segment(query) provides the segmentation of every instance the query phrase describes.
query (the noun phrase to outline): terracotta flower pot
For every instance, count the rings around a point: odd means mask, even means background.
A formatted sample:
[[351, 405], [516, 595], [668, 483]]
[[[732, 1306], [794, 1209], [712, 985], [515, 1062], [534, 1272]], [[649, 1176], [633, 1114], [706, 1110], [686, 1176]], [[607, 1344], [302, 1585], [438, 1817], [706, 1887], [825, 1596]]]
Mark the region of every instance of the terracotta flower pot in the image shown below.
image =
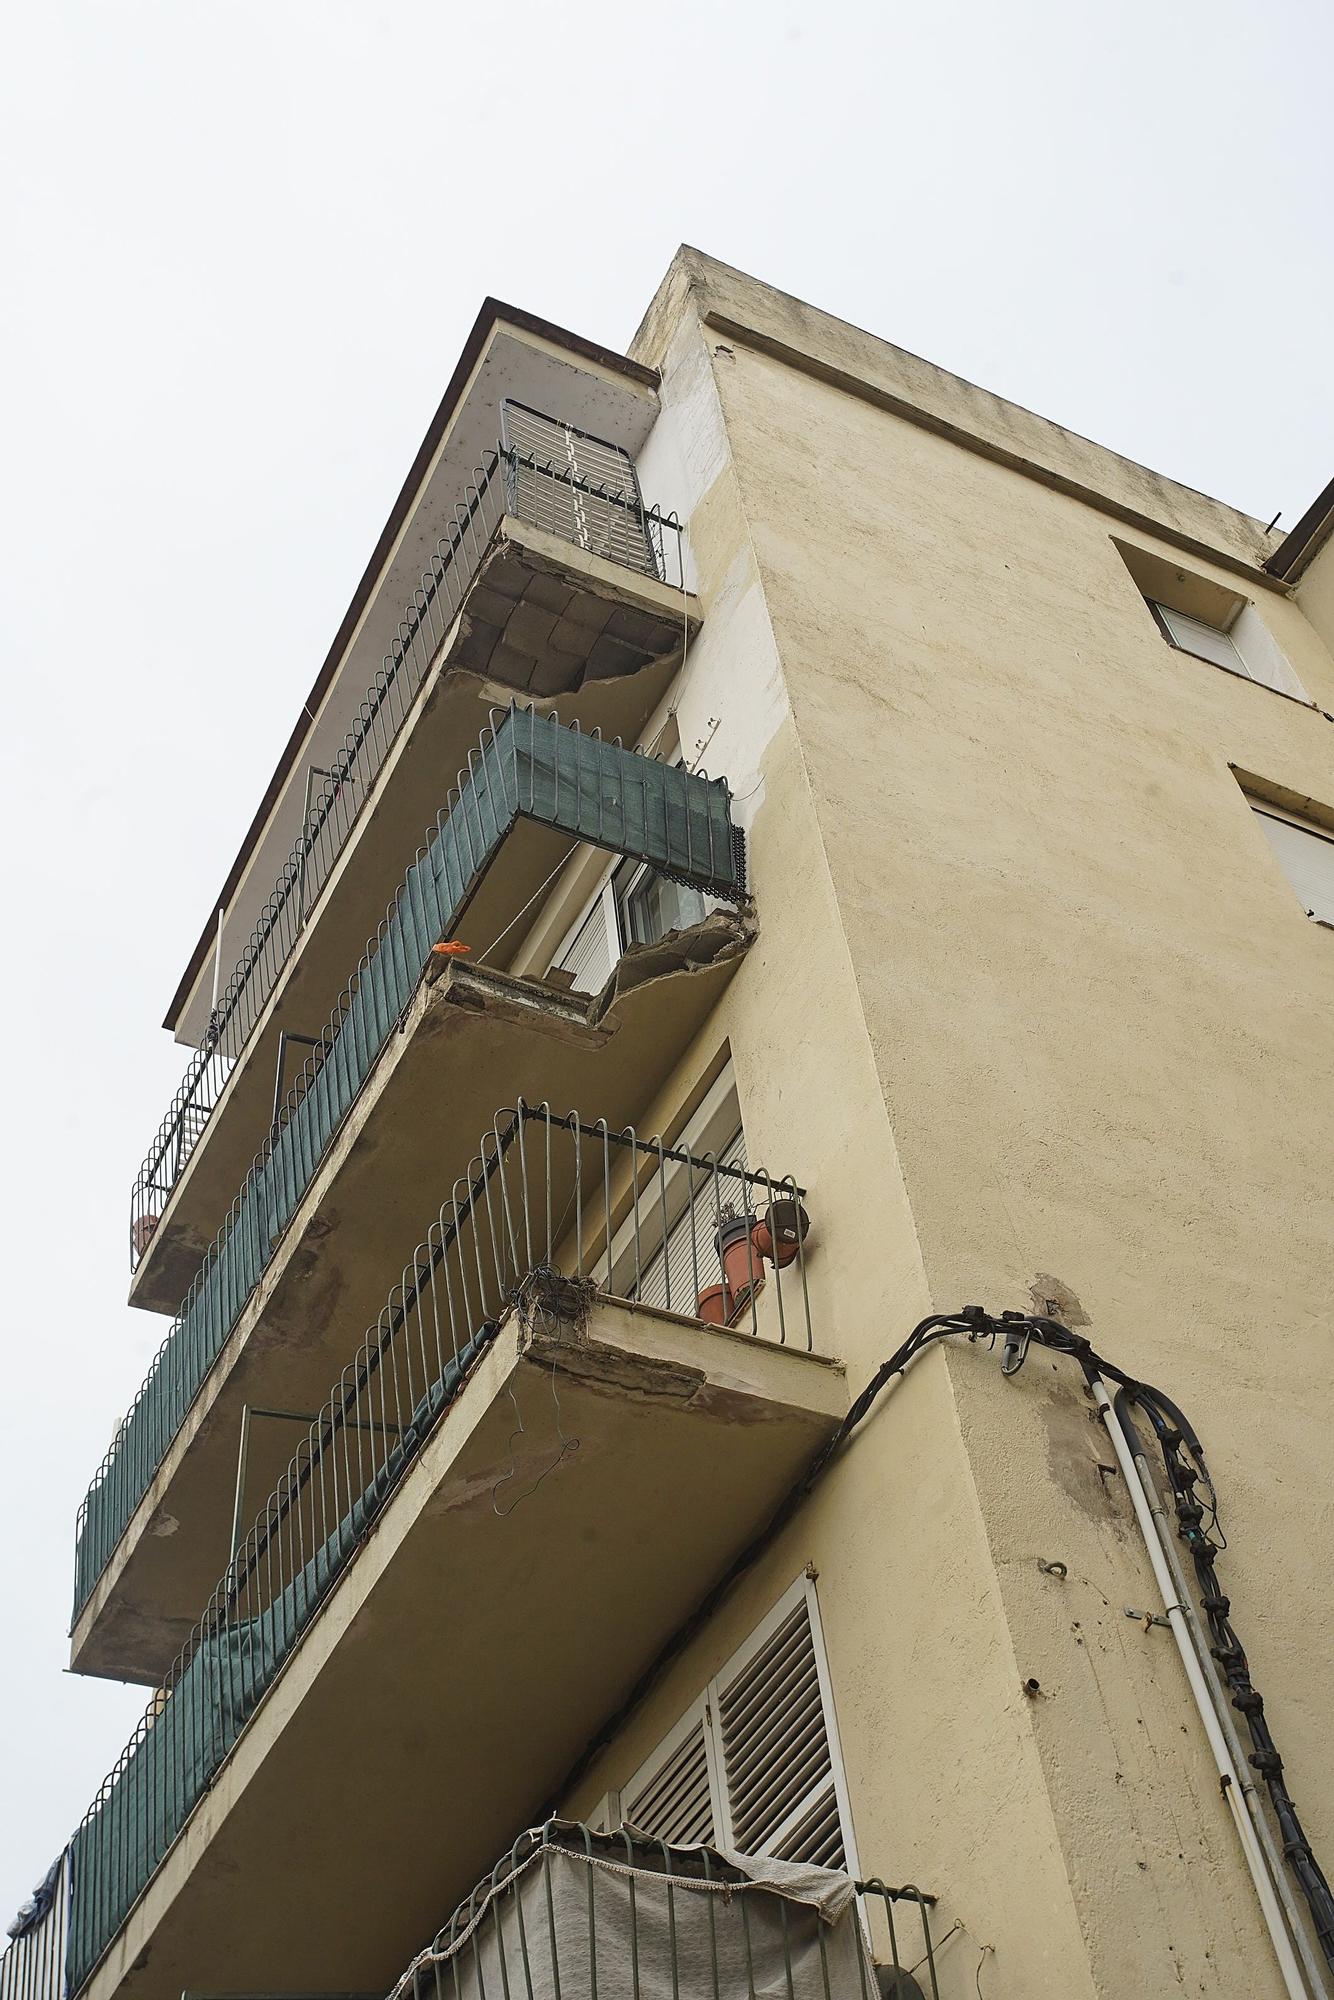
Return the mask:
[[785, 1198], [772, 1203], [764, 1216], [754, 1227], [751, 1240], [755, 1253], [761, 1258], [771, 1261], [779, 1268], [785, 1267], [796, 1259], [809, 1228], [809, 1219], [803, 1207], [795, 1200]]
[[715, 1235], [715, 1249], [721, 1260], [724, 1282], [733, 1303], [744, 1293], [748, 1294], [760, 1281], [762, 1274], [751, 1240], [755, 1222], [754, 1214], [748, 1213], [723, 1220]]
[[721, 1326], [727, 1324], [728, 1310], [728, 1301], [726, 1287], [720, 1284], [706, 1288], [698, 1297], [696, 1308], [697, 1317], [709, 1324]]

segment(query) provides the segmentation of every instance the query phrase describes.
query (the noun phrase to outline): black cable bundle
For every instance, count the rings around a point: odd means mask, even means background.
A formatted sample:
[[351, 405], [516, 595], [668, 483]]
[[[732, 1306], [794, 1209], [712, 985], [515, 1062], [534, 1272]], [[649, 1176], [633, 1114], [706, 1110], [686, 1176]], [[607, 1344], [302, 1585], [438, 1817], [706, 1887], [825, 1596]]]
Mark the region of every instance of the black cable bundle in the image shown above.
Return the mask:
[[1100, 1375], [1119, 1385], [1113, 1415], [1123, 1426], [1132, 1451], [1141, 1442], [1128, 1411], [1134, 1405], [1144, 1410], [1158, 1441], [1176, 1509], [1179, 1535], [1191, 1553], [1213, 1644], [1210, 1650], [1225, 1679], [1233, 1707], [1245, 1716], [1253, 1746], [1249, 1761], [1265, 1782], [1282, 1837], [1283, 1852], [1305, 1896], [1323, 1955], [1334, 1968], [1334, 1895], [1314, 1856], [1283, 1777], [1283, 1765], [1264, 1715], [1263, 1700], [1251, 1682], [1246, 1656], [1230, 1621], [1230, 1600], [1219, 1591], [1214, 1571], [1217, 1554], [1227, 1545], [1219, 1527], [1216, 1495], [1199, 1440], [1184, 1415], [1164, 1393], [1133, 1378], [1096, 1351], [1087, 1339], [1049, 1317], [1013, 1312], [992, 1315], [977, 1305], [949, 1314], [934, 1314], [920, 1322], [869, 1380], [834, 1433], [761, 1530], [663, 1648], [614, 1715], [610, 1717], [567, 1774], [544, 1817], [550, 1815], [614, 1737], [663, 1672], [710, 1619], [734, 1585], [781, 1532], [882, 1393], [926, 1347], [952, 1335], [1003, 1343], [1002, 1372], [1012, 1376], [1023, 1364], [1031, 1342], [1076, 1359], [1088, 1380]]
[[1251, 1681], [1247, 1656], [1230, 1621], [1230, 1599], [1220, 1591], [1215, 1572], [1217, 1556], [1228, 1545], [1219, 1525], [1216, 1493], [1200, 1441], [1183, 1413], [1162, 1391], [1131, 1378], [1094, 1350], [1089, 1342], [1055, 1320], [1009, 1312], [994, 1319], [979, 1308], [969, 1308], [960, 1316], [969, 1322], [971, 1337], [1004, 1338], [1009, 1373], [1021, 1365], [1030, 1340], [1078, 1359], [1088, 1379], [1098, 1373], [1119, 1385], [1113, 1409], [1134, 1450], [1142, 1444], [1131, 1414], [1132, 1405], [1144, 1410], [1159, 1446], [1176, 1513], [1179, 1537], [1191, 1555], [1211, 1641], [1210, 1652], [1224, 1679], [1232, 1707], [1245, 1718], [1253, 1747], [1247, 1761], [1264, 1780], [1282, 1839], [1283, 1852], [1309, 1906], [1316, 1935], [1326, 1961], [1334, 1968], [1334, 1894], [1316, 1859], [1283, 1776], [1283, 1764], [1265, 1717], [1263, 1699]]

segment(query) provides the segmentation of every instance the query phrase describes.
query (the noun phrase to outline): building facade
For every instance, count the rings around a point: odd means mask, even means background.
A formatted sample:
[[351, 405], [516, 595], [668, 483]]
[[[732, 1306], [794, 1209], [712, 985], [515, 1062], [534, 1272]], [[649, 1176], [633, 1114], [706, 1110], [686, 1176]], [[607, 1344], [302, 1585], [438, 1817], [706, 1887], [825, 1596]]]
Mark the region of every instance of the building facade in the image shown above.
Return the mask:
[[176, 993], [166, 1023], [191, 1054], [131, 1196], [132, 1301], [171, 1318], [159, 1356], [91, 1486], [78, 1525], [71, 1666], [145, 1685], [147, 1713], [3, 1964], [3, 1999], [385, 1993], [524, 1829], [558, 1822], [875, 1882], [858, 1920], [883, 1993], [1037, 1997], [1328, 1994], [1331, 1908], [1316, 1857], [1334, 1848], [1334, 1623], [1327, 1608], [1334, 934], [1334, 495], [1286, 537], [688, 249], [680, 251], [625, 357], [488, 301]]

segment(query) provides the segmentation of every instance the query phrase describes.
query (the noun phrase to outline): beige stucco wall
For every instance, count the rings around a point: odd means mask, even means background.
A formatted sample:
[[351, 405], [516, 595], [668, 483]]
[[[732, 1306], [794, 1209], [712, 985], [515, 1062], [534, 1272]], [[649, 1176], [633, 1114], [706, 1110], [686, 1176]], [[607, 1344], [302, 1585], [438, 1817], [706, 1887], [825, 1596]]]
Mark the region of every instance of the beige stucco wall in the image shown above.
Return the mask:
[[[730, 1040], [752, 1151], [810, 1185], [821, 1231], [811, 1284], [854, 1387], [930, 1303], [1024, 1305], [1040, 1273], [1077, 1295], [1098, 1346], [1181, 1401], [1199, 1426], [1218, 1477], [1229, 1539], [1224, 1579], [1315, 1844], [1328, 1846], [1334, 1654], [1317, 1550], [1330, 1496], [1319, 1473], [1332, 1410], [1323, 1339], [1331, 1242], [1329, 935], [1306, 921], [1256, 827], [1228, 765], [1334, 804], [1334, 663], [1299, 608], [1245, 566], [1265, 548], [1255, 524], [1145, 473], [1136, 492], [1162, 534], [903, 415], [775, 352], [775, 296], [728, 282], [726, 338], [707, 324], [712, 283], [690, 259], [673, 271], [641, 335], [641, 354], [664, 366], [664, 411], [689, 373], [699, 426], [699, 355], [707, 350], [730, 450], [691, 518], [707, 621], [678, 700], [687, 744], [692, 687], [743, 591], [761, 590], [786, 702], [783, 723], [765, 744], [751, 855], [762, 936], [694, 1055], [702, 1070]], [[1143, 1550], [1075, 1371], [1038, 1357], [1012, 1385], [980, 1351], [962, 1349], [884, 1408], [853, 1455], [602, 1763], [579, 1805], [622, 1780], [806, 1561], [816, 1565], [863, 1868], [933, 1879], [970, 1939], [993, 1945], [1000, 1991], [1277, 1992], [1277, 1976], [1170, 1641], [1124, 1617], [1152, 1591]], [[1309, 709], [1167, 648], [1132, 585], [1113, 533], [1253, 599], [1315, 702]], [[1079, 439], [1082, 478], [1137, 482]], [[743, 710], [752, 684], [734, 672], [728, 701]], [[741, 337], [747, 311], [766, 328], [759, 347]], [[1038, 1570], [1039, 1558], [1067, 1564], [1064, 1584]], [[737, 776], [724, 740], [709, 763]], [[1183, 552], [1215, 540], [1218, 562]]]

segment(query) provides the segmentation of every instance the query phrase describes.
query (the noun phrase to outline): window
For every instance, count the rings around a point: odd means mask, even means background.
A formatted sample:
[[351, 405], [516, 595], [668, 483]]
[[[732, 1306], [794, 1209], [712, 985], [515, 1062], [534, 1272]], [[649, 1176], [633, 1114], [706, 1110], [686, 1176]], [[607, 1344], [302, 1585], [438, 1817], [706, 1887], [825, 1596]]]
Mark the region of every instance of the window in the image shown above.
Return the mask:
[[1283, 871], [1309, 917], [1334, 926], [1334, 831], [1327, 830], [1269, 803], [1252, 798], [1248, 801]]
[[[636, 1220], [624, 1222], [612, 1244], [613, 1287], [617, 1294], [648, 1306], [693, 1316], [700, 1292], [721, 1282], [722, 1269], [715, 1241], [722, 1206], [740, 1214], [746, 1203], [746, 1183], [671, 1160], [665, 1163], [662, 1198], [640, 1204]], [[747, 1167], [746, 1147], [733, 1071], [729, 1060], [672, 1145], [696, 1159], [715, 1159], [720, 1167]]]
[[715, 904], [702, 892], [675, 882], [646, 865], [626, 860], [613, 869], [604, 880], [592, 905], [564, 941], [553, 965], [571, 973], [573, 990], [599, 994], [628, 944], [652, 944], [671, 932], [701, 922]]
[[1152, 598], [1145, 599], [1164, 637], [1177, 649], [1276, 690], [1306, 700], [1305, 692], [1254, 606], [1243, 601], [1226, 626], [1172, 608]]
[[647, 867], [643, 867], [626, 877], [617, 890], [616, 905], [622, 948], [629, 942], [652, 943], [663, 937], [670, 931], [683, 929], [702, 921], [708, 912], [709, 900], [702, 891], [679, 883]]
[[[719, 1282], [723, 1273], [714, 1240], [719, 1224], [719, 1208], [728, 1202], [736, 1213], [744, 1206], [744, 1183], [726, 1178], [696, 1174], [694, 1188], [687, 1185], [691, 1178], [688, 1168], [680, 1170], [681, 1212], [668, 1228], [664, 1243], [645, 1261], [633, 1295], [641, 1304], [691, 1314], [700, 1291]], [[747, 1167], [744, 1135], [738, 1127], [716, 1153], [719, 1166]], [[675, 1187], [668, 1183], [669, 1204]]]
[[620, 1792], [619, 1818], [668, 1842], [710, 1842], [749, 1853], [858, 1872], [814, 1585], [804, 1576], [789, 1590]]
[[1172, 644], [1181, 650], [1242, 675], [1247, 671], [1241, 656], [1228, 632], [1183, 613], [1174, 611], [1149, 599], [1150, 608], [1164, 634]]

